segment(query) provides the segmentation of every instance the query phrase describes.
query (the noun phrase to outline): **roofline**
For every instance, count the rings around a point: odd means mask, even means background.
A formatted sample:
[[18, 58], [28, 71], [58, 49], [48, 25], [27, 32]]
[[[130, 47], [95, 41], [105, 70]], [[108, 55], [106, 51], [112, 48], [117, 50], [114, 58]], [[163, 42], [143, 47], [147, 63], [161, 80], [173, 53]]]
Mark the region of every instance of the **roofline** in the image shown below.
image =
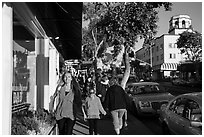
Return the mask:
[[[196, 92], [192, 93], [188, 93], [179, 95], [180, 96], [190, 97], [195, 100], [201, 100], [202, 102], [202, 96], [202, 92]], [[201, 95], [201, 96], [191, 96], [191, 94], [194, 94]], [[202, 103], [201, 104], [202, 106]]]
[[[169, 23], [175, 16], [175, 18], [179, 16], [183, 16], [182, 15], [190, 17], [188, 19], [192, 20], [190, 16], [191, 15], [185, 14], [179, 14], [177, 15], [171, 16], [170, 21], [169, 19]], [[187, 17], [183, 17], [185, 18]]]

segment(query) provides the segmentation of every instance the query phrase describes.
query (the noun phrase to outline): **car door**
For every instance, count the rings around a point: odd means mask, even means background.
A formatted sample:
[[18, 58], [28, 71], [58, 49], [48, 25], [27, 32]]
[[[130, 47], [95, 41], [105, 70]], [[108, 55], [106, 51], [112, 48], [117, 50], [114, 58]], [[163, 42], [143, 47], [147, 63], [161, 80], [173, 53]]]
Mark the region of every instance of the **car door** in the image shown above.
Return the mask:
[[198, 127], [192, 126], [190, 123], [191, 121], [202, 122], [202, 116], [201, 109], [196, 101], [189, 99], [188, 98], [184, 111], [184, 118], [186, 119], [183, 124], [185, 129], [183, 130], [183, 134], [191, 135], [195, 135], [202, 134], [202, 126]]
[[171, 103], [169, 107], [168, 116], [167, 118], [169, 130], [171, 131], [171, 133], [178, 135], [182, 134], [182, 130], [184, 130], [184, 126], [183, 124], [186, 119], [183, 118], [183, 112], [185, 105], [186, 100], [185, 99], [180, 97], [181, 98], [178, 98], [172, 102]]

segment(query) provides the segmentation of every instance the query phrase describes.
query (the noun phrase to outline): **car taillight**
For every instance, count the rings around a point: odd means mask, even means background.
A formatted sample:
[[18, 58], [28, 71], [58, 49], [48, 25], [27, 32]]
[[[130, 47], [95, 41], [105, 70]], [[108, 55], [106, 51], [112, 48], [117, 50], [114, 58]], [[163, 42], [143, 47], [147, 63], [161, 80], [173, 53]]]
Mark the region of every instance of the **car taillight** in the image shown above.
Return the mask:
[[151, 106], [150, 102], [146, 101], [146, 102], [139, 101], [140, 108], [141, 107], [151, 107]]

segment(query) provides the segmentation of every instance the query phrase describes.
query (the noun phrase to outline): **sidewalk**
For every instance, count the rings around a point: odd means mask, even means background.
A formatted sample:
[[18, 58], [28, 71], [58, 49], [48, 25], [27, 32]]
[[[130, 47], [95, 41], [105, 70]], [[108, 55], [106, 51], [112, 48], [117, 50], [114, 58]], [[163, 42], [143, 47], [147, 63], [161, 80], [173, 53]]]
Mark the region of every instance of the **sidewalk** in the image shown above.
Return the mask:
[[[122, 129], [121, 131], [121, 135], [153, 135], [153, 134], [143, 123], [133, 116], [132, 115], [128, 115], [128, 129]], [[115, 135], [115, 134], [111, 118], [107, 117], [104, 118], [99, 120], [98, 123], [98, 134], [101, 135]], [[89, 133], [88, 128], [88, 123], [82, 120], [80, 120], [81, 118], [79, 120], [78, 118], [74, 127], [73, 134], [76, 135], [88, 135]]]

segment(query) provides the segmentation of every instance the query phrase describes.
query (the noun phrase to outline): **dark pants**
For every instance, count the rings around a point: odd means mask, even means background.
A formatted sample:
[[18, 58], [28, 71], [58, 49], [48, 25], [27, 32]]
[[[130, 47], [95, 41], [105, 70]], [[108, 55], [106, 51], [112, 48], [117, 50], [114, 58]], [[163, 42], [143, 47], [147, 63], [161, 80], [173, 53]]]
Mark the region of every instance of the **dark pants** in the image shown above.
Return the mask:
[[63, 118], [59, 120], [57, 120], [57, 122], [59, 131], [59, 135], [72, 135], [73, 128], [75, 123], [75, 120], [71, 120], [70, 118]]
[[[98, 119], [88, 119], [89, 125], [89, 133], [90, 135], [94, 135], [95, 134], [96, 136], [97, 134], [97, 123]], [[94, 133], [94, 134], [93, 134], [93, 133]]]

